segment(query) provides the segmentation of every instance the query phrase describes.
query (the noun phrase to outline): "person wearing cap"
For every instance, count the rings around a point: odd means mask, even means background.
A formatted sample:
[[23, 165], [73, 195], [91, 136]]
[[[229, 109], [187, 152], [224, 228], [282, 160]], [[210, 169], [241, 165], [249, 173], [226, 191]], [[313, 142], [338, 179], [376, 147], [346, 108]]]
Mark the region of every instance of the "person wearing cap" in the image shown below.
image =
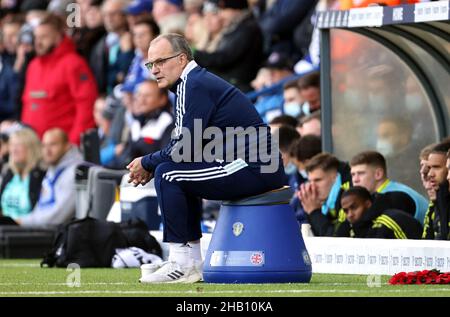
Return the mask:
[[160, 28], [161, 34], [170, 33], [178, 33], [183, 34], [186, 27], [188, 16], [183, 10], [183, 0], [154, 0], [153, 9], [152, 13], [155, 20], [158, 24]]
[[150, 18], [151, 16], [152, 11], [153, 7], [153, 0], [133, 0], [125, 9], [126, 16], [129, 28], [132, 29], [136, 22], [144, 18]]
[[248, 9], [248, 5], [247, 1], [235, 0], [211, 0], [207, 2], [212, 2], [216, 3], [219, 9], [218, 13], [223, 23], [222, 37], [218, 43], [215, 51], [211, 52], [195, 49], [194, 56], [199, 65], [207, 68], [212, 72], [234, 85], [244, 92], [247, 92], [251, 90], [250, 82], [255, 78], [262, 60], [263, 38], [261, 30], [253, 15]]
[[270, 122], [274, 118], [283, 114], [283, 88], [284, 84], [297, 78], [293, 73], [292, 69], [292, 65], [289, 59], [285, 54], [274, 52], [269, 57], [264, 66], [265, 68], [269, 69], [271, 86], [269, 92], [259, 97], [255, 104], [256, 109], [266, 123]]

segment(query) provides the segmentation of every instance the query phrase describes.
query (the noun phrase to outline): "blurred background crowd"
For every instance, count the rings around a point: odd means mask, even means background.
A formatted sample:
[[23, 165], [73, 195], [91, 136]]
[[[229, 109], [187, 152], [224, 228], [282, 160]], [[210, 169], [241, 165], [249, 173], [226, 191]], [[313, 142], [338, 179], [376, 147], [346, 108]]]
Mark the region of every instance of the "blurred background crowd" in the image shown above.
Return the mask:
[[[317, 11], [346, 9], [374, 5], [396, 5], [418, 1], [382, 0], [151, 0], [1, 0], [0, 29], [0, 114], [1, 214], [24, 226], [58, 225], [73, 217], [75, 206], [75, 167], [84, 159], [79, 150], [81, 134], [94, 130], [99, 139], [100, 165], [113, 169], [123, 169], [135, 157], [156, 151], [168, 142], [174, 123], [172, 109], [173, 93], [160, 89], [145, 66], [149, 44], [158, 35], [172, 32], [184, 34], [190, 43], [196, 62], [242, 90], [253, 102], [260, 115], [278, 137], [286, 173], [295, 192], [292, 201], [299, 223], [309, 223], [314, 235], [401, 238], [426, 238], [449, 239], [448, 139], [426, 147], [420, 152], [410, 146], [413, 129], [408, 121], [379, 118], [375, 127], [366, 133], [377, 133], [377, 142], [364, 144], [369, 151], [358, 153], [344, 143], [337, 152], [337, 157], [322, 152], [319, 37], [315, 24]], [[396, 72], [378, 57], [366, 74], [370, 91], [388, 91], [393, 101], [406, 96], [403, 92], [389, 91], [389, 80], [396, 81]], [[366, 65], [371, 57], [358, 51], [357, 38], [343, 38], [334, 44], [333, 56], [343, 59], [355, 59]], [[355, 107], [365, 99], [368, 104], [384, 104], [377, 95], [359, 96], [348, 91], [342, 97], [348, 107]], [[421, 176], [421, 182], [402, 184], [388, 177], [390, 170], [407, 169], [408, 173]], [[353, 117], [338, 117], [333, 133], [343, 133], [346, 119], [369, 125], [364, 119], [373, 116], [363, 115], [355, 108]], [[399, 151], [407, 151], [411, 160], [388, 166], [385, 159]], [[218, 202], [205, 202], [205, 218], [214, 218]], [[344, 70], [340, 85], [359, 82], [355, 74]], [[418, 97], [404, 102], [409, 111], [418, 101]], [[399, 104], [397, 118], [405, 111]], [[413, 92], [415, 83], [405, 84]], [[355, 215], [355, 205], [361, 207]], [[386, 232], [377, 228], [392, 228]]]

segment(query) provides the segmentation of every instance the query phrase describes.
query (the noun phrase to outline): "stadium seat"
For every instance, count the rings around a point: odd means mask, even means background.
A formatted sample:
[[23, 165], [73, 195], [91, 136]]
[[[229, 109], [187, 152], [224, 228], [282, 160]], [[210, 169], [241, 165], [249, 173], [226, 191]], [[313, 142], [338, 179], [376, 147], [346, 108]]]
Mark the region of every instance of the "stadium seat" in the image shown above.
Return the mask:
[[285, 187], [259, 195], [245, 198], [237, 201], [223, 201], [218, 220], [205, 259], [203, 275], [204, 281], [208, 283], [307, 283], [311, 280], [311, 262], [302, 237], [294, 212], [288, 203], [292, 195], [292, 190], [286, 185]]
[[76, 200], [76, 218], [81, 219], [89, 216], [98, 219], [106, 219], [109, 212], [116, 199], [117, 188], [119, 188], [122, 177], [129, 171], [125, 170], [113, 170], [87, 163], [77, 166], [75, 178], [77, 195]]

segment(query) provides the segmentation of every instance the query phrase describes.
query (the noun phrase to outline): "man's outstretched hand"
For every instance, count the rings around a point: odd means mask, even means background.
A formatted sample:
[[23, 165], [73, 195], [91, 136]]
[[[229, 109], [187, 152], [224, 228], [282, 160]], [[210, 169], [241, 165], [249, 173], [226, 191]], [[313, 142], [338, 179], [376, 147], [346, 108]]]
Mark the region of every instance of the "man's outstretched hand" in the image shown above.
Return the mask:
[[153, 177], [153, 173], [150, 172], [144, 169], [141, 162], [142, 158], [143, 157], [138, 157], [128, 164], [126, 168], [129, 170], [129, 178], [128, 183], [132, 183], [136, 188], [139, 184], [143, 186], [149, 182]]

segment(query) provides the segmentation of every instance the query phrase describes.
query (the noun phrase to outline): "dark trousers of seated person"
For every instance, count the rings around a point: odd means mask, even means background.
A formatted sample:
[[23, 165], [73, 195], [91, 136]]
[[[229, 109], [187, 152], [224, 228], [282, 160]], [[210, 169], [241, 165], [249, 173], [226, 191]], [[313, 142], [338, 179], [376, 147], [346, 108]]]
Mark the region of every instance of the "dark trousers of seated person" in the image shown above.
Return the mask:
[[17, 223], [10, 217], [4, 216], [0, 216], [0, 225], [18, 225], [18, 223]]
[[215, 162], [209, 163], [202, 162], [196, 163], [183, 163], [165, 162], [158, 165], [155, 171], [155, 184], [159, 206], [162, 212], [163, 232], [163, 242], [184, 243], [200, 239], [202, 235], [200, 224], [202, 208], [201, 198], [212, 200], [232, 200], [255, 195], [279, 188], [287, 184], [287, 180], [281, 162], [279, 169], [273, 173], [261, 173], [259, 167], [248, 167], [241, 159], [230, 163], [219, 163]]

